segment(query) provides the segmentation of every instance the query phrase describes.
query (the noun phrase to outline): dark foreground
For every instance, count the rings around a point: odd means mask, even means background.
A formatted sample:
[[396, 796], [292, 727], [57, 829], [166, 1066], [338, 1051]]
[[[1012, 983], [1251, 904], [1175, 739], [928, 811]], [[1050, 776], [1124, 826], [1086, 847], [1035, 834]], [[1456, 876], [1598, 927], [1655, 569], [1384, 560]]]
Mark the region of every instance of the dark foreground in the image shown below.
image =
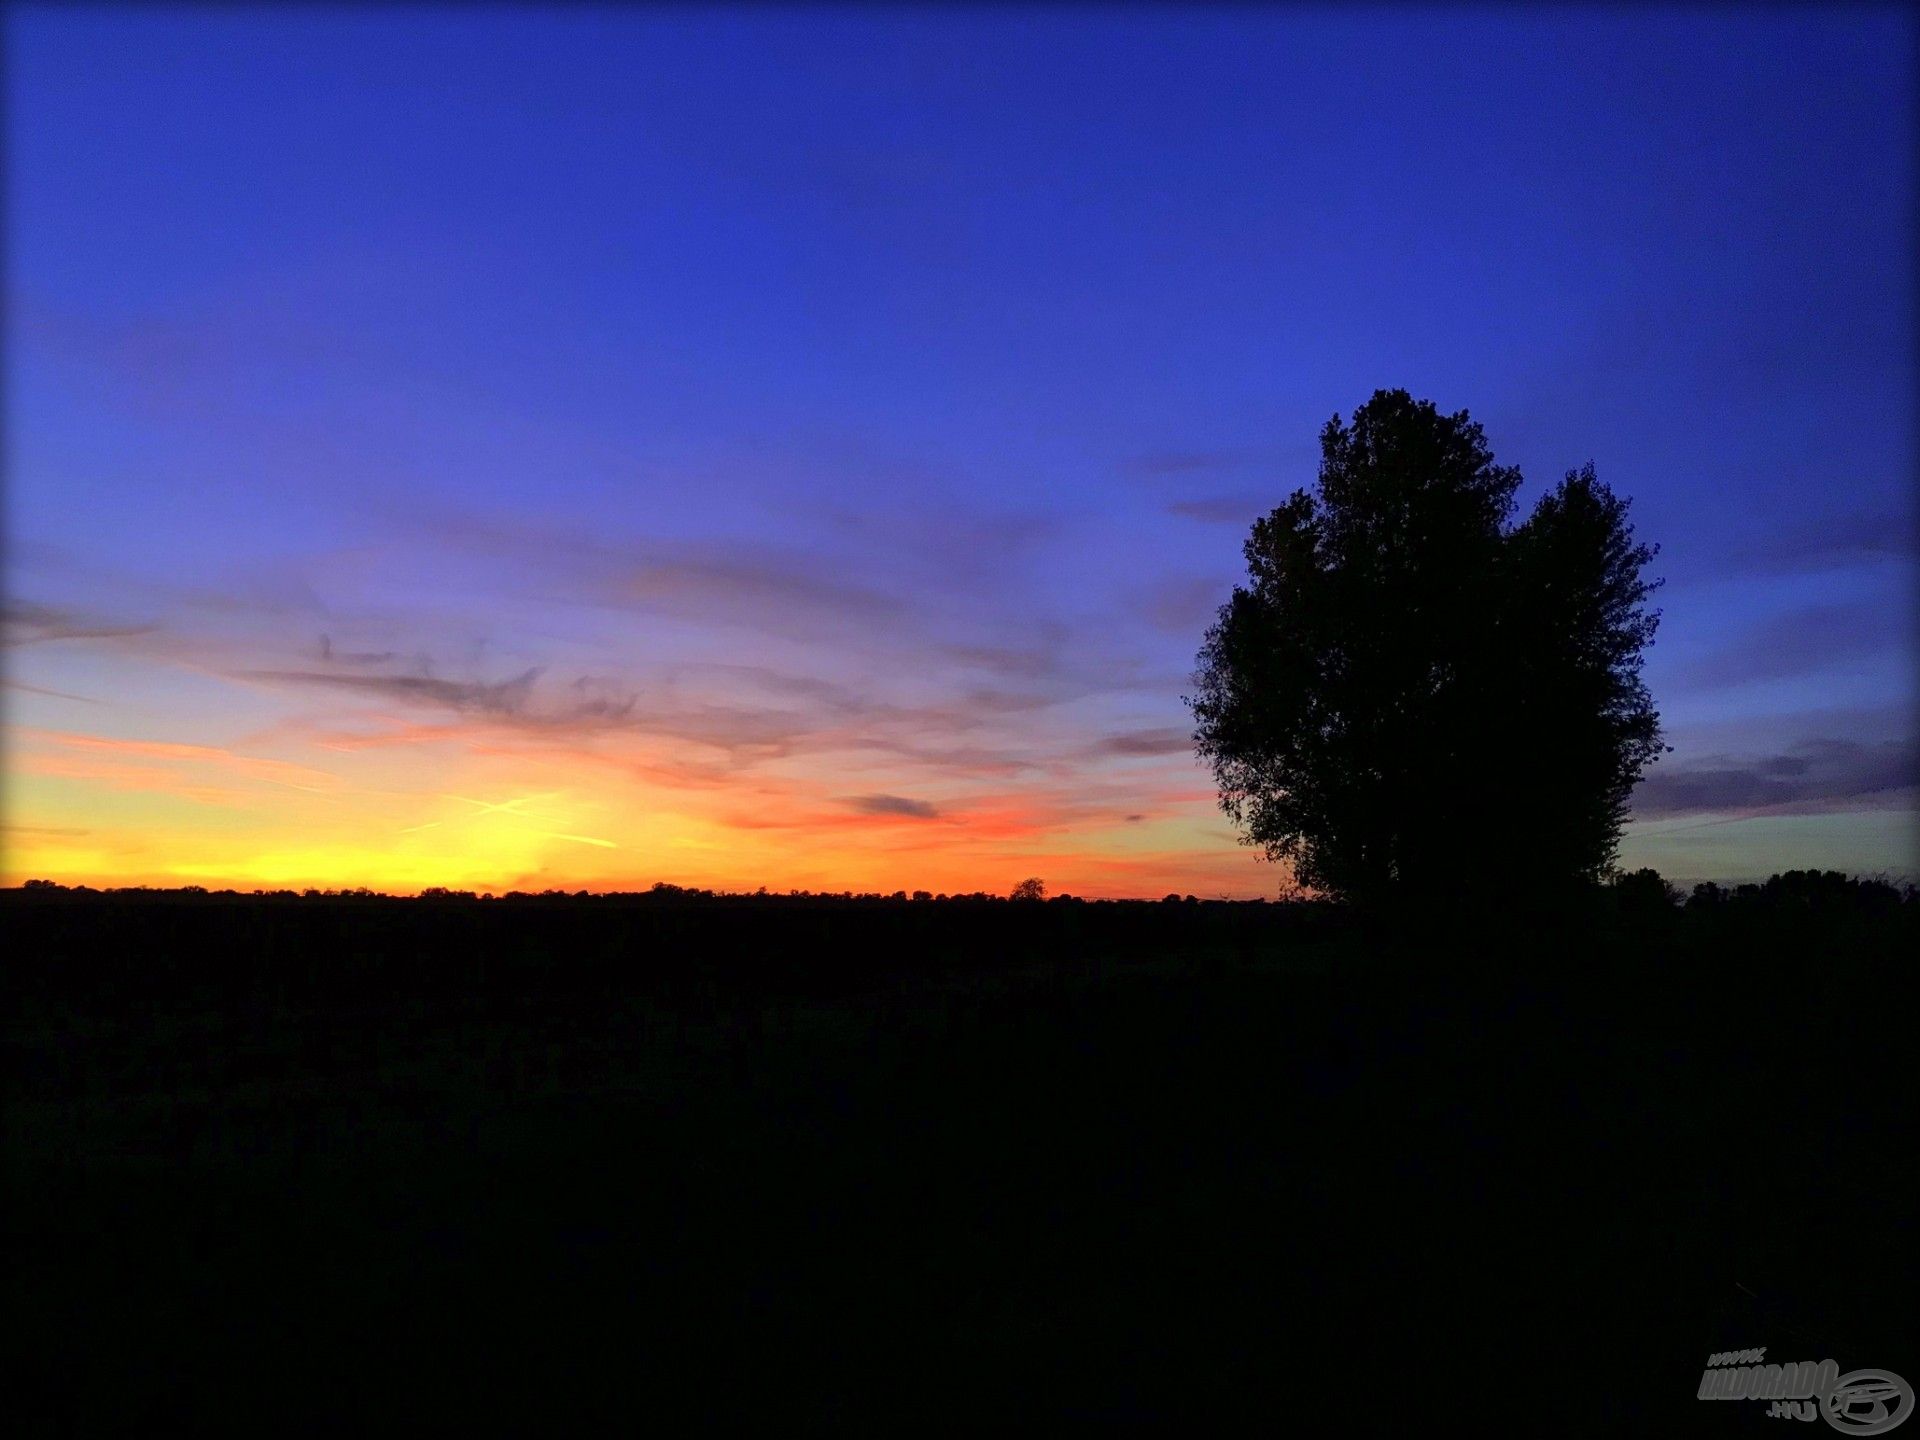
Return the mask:
[[1875, 912], [1794, 904], [1623, 916], [1606, 907], [1538, 929], [1370, 936], [1277, 906], [266, 901], [43, 897], [4, 895], [6, 1218], [16, 1433], [578, 1428], [608, 1422], [907, 1430], [1058, 1421], [1251, 1422], [1288, 1433], [1766, 1434], [1766, 1402], [1694, 1398], [1709, 1352], [1764, 1344], [1769, 1357], [1916, 1372], [1911, 904]]

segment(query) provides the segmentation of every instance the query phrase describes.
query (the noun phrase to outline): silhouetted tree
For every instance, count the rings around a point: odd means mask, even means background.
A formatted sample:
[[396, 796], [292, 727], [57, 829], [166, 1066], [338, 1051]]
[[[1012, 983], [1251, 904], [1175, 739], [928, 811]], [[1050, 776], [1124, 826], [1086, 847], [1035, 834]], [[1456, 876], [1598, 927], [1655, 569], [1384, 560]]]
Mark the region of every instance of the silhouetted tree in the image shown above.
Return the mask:
[[1195, 678], [1196, 747], [1214, 770], [1224, 810], [1270, 858], [1290, 862], [1299, 883], [1360, 902], [1474, 891], [1515, 893], [1602, 877], [1611, 868], [1632, 787], [1662, 744], [1639, 664], [1659, 617], [1644, 605], [1657, 583], [1641, 578], [1655, 551], [1634, 541], [1626, 506], [1586, 468], [1569, 474], [1521, 526], [1510, 526], [1520, 471], [1496, 464], [1481, 428], [1463, 411], [1448, 417], [1403, 391], [1379, 391], [1343, 425], [1337, 415], [1324, 429], [1317, 492], [1301, 489], [1255, 524], [1244, 550], [1249, 572], [1207, 632]]
[[1045, 899], [1046, 890], [1044, 883], [1040, 878], [1029, 878], [1021, 881], [1011, 890], [1010, 899], [1018, 901], [1036, 901]]
[[1608, 889], [1622, 909], [1629, 912], [1660, 913], [1671, 911], [1682, 902], [1682, 893], [1653, 868], [1642, 868], [1631, 872], [1614, 875], [1610, 880]]
[[1730, 898], [1728, 892], [1715, 882], [1708, 881], [1697, 883], [1686, 902], [1687, 909], [1711, 910], [1725, 905]]

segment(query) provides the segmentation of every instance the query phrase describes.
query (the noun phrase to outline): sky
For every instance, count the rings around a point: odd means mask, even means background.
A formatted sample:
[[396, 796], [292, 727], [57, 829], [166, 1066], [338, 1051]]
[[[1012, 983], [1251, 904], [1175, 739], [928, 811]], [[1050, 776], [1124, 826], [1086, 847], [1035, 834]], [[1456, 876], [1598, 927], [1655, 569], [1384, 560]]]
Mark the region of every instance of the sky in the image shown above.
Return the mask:
[[596, 890], [651, 886], [1002, 893], [1026, 875], [1080, 895], [1273, 896], [1287, 875], [1238, 842], [1192, 749], [1185, 693], [1205, 624], [1239, 578], [1248, 524], [1315, 477], [1320, 427], [1387, 387], [1472, 413], [1531, 499], [1589, 460], [1659, 551], [1663, 624], [1645, 670], [1672, 744], [1637, 792], [1621, 858], [1687, 883], [1808, 867], [1918, 877], [1915, 739], [1915, 14], [1898, 8], [1315, 8], [9, 8], [5, 22], [5, 883]]

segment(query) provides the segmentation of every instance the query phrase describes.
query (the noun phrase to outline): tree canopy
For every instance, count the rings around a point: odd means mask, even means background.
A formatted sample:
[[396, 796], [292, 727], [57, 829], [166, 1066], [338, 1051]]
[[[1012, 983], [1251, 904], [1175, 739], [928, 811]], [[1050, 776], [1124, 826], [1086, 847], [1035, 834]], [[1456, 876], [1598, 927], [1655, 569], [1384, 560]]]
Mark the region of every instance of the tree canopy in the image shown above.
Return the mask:
[[1635, 540], [1626, 502], [1584, 468], [1571, 472], [1514, 525], [1520, 471], [1497, 464], [1479, 424], [1397, 390], [1378, 392], [1344, 425], [1337, 415], [1324, 429], [1317, 487], [1299, 490], [1255, 525], [1244, 547], [1249, 576], [1221, 609], [1199, 653], [1192, 706], [1198, 753], [1212, 765], [1224, 808], [1244, 835], [1315, 891], [1358, 900], [1484, 892], [1534, 893], [1605, 875], [1612, 866], [1633, 785], [1662, 747], [1658, 716], [1639, 672], [1659, 618], [1645, 603], [1659, 584], [1643, 575], [1656, 550]]

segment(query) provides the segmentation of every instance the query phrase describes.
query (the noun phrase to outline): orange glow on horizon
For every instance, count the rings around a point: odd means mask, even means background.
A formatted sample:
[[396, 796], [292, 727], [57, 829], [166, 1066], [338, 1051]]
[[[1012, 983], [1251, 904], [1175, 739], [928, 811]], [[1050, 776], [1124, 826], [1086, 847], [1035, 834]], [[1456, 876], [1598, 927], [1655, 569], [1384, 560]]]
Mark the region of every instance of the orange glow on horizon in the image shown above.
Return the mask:
[[1281, 874], [1226, 838], [1209, 796], [1184, 778], [1124, 807], [1062, 782], [1020, 793], [954, 781], [946, 794], [908, 801], [885, 788], [892, 777], [876, 774], [861, 794], [820, 766], [763, 767], [722, 782], [672, 751], [507, 733], [477, 724], [405, 727], [355, 743], [289, 728], [231, 748], [37, 728], [14, 729], [3, 884], [34, 878], [99, 887], [196, 884], [218, 889], [366, 888], [403, 895], [434, 887], [484, 891], [643, 891], [658, 882], [727, 891], [1004, 893], [1023, 877], [1040, 875], [1053, 892], [1108, 898], [1184, 893], [1245, 898], [1274, 894]]

